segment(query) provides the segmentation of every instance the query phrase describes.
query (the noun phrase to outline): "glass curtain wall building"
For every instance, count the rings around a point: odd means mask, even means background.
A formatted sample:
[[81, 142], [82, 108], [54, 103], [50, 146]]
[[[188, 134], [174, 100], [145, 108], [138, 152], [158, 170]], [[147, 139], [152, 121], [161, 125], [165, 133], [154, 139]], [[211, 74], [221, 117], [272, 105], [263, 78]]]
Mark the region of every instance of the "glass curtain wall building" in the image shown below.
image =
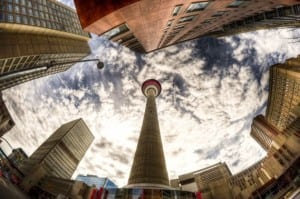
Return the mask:
[[78, 175], [75, 180], [77, 180], [85, 183], [90, 186], [95, 186], [98, 190], [101, 187], [108, 189], [117, 188], [117, 185], [108, 178], [100, 177], [99, 177], [95, 175], [88, 175], [86, 176], [82, 175]]
[[[80, 24], [77, 15], [74, 10], [54, 0], [1, 0], [0, 5], [0, 90], [2, 90], [27, 81], [44, 76], [67, 70], [72, 64], [58, 64], [68, 61], [74, 61], [79, 60], [88, 55], [90, 51], [88, 44], [89, 35], [81, 30]], [[49, 63], [59, 63], [53, 67], [49, 67]]]

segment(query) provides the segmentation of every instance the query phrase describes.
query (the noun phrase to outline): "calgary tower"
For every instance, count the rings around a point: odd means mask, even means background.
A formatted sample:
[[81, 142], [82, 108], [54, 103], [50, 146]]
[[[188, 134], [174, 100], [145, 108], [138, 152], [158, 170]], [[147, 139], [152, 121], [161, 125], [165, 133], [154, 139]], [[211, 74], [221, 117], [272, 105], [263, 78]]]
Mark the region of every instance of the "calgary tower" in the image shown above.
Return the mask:
[[169, 188], [169, 182], [164, 155], [162, 142], [161, 139], [157, 114], [155, 99], [160, 94], [161, 90], [161, 86], [158, 81], [153, 79], [149, 79], [144, 82], [142, 86], [142, 93], [146, 96], [147, 100], [142, 127], [135, 154], [134, 159], [129, 178], [127, 187], [160, 188]]

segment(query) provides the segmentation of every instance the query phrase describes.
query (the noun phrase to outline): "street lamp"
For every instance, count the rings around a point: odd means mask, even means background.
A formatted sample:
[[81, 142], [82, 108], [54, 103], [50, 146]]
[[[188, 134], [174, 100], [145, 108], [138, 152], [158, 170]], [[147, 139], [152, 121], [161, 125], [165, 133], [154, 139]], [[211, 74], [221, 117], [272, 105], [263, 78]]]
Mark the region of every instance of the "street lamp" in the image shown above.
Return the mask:
[[84, 60], [71, 61], [61, 62], [56, 62], [55, 60], [51, 60], [48, 64], [44, 65], [31, 67], [22, 69], [16, 72], [14, 71], [8, 72], [1, 74], [0, 75], [0, 81], [3, 80], [22, 75], [29, 74], [35, 72], [48, 70], [53, 67], [57, 65], [73, 64], [83, 62], [97, 61], [97, 68], [100, 70], [104, 68], [104, 63], [102, 62], [98, 59], [88, 59]]

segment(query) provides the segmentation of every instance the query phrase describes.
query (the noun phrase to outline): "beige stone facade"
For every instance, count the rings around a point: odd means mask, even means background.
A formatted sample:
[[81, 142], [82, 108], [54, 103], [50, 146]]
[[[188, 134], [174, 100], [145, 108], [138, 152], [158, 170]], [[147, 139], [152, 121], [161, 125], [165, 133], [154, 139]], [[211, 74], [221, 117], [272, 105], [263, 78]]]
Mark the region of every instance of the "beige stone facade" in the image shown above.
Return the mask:
[[[64, 71], [70, 68], [71, 64], [58, 64], [68, 61], [74, 61], [79, 60], [88, 55], [90, 51], [87, 41], [89, 39], [89, 35], [81, 30], [78, 18], [75, 11], [56, 1], [50, 0], [32, 1], [34, 0], [26, 0], [14, 1], [4, 0], [0, 2], [0, 67], [0, 90], [8, 88], [33, 79], [60, 72]], [[53, 67], [48, 68], [50, 63], [59, 63]]]
[[280, 132], [274, 127], [269, 123], [263, 115], [257, 115], [253, 120], [250, 133], [251, 137], [255, 139], [260, 146], [266, 150], [269, 150], [271, 146], [273, 140], [276, 135], [280, 134]]
[[277, 64], [271, 67], [270, 72], [270, 83], [269, 88], [270, 92], [268, 100], [266, 115], [267, 120], [280, 131], [284, 131], [292, 122], [297, 117], [292, 113], [297, 112], [297, 106], [299, 106], [300, 102], [300, 55], [296, 58], [292, 58], [288, 60], [282, 64]]

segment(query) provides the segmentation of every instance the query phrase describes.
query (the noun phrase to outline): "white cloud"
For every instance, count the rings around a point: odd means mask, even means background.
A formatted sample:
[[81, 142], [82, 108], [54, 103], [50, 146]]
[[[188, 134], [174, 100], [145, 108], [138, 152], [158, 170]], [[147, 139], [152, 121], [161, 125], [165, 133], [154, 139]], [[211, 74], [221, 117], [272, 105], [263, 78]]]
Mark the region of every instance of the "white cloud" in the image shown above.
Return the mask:
[[[260, 31], [239, 35], [240, 42], [234, 42], [232, 37], [220, 39], [215, 45], [210, 45], [209, 49], [216, 54], [210, 58], [204, 56], [204, 51], [197, 46], [197, 40], [174, 46], [142, 56], [137, 56], [126, 48], [112, 44], [101, 38], [94, 38], [90, 43], [93, 50], [93, 56], [97, 56], [104, 61], [106, 66], [102, 71], [98, 71], [92, 63], [84, 64], [77, 64], [65, 73], [52, 76], [32, 81], [4, 91], [4, 97], [16, 123], [17, 127], [5, 136], [15, 147], [22, 147], [29, 155], [52, 133], [62, 124], [69, 121], [80, 117], [84, 119], [96, 138], [93, 144], [80, 164], [75, 174], [93, 174], [110, 177], [121, 186], [126, 184], [142, 122], [145, 103], [145, 99], [140, 90], [141, 83], [148, 78], [155, 78], [161, 81], [163, 90], [157, 102], [161, 133], [170, 177], [174, 178], [178, 175], [205, 167], [220, 161], [226, 162], [234, 173], [252, 164], [263, 157], [265, 153], [249, 135], [252, 118], [262, 110], [268, 95], [266, 90], [268, 82], [268, 64], [273, 61], [281, 61], [300, 53], [299, 45], [291, 43], [286, 46], [286, 39], [292, 32], [280, 30]], [[218, 49], [226, 45], [226, 57], [222, 61]], [[246, 51], [252, 50], [256, 52], [257, 57], [250, 57]], [[273, 54], [279, 54], [274, 58]]]

